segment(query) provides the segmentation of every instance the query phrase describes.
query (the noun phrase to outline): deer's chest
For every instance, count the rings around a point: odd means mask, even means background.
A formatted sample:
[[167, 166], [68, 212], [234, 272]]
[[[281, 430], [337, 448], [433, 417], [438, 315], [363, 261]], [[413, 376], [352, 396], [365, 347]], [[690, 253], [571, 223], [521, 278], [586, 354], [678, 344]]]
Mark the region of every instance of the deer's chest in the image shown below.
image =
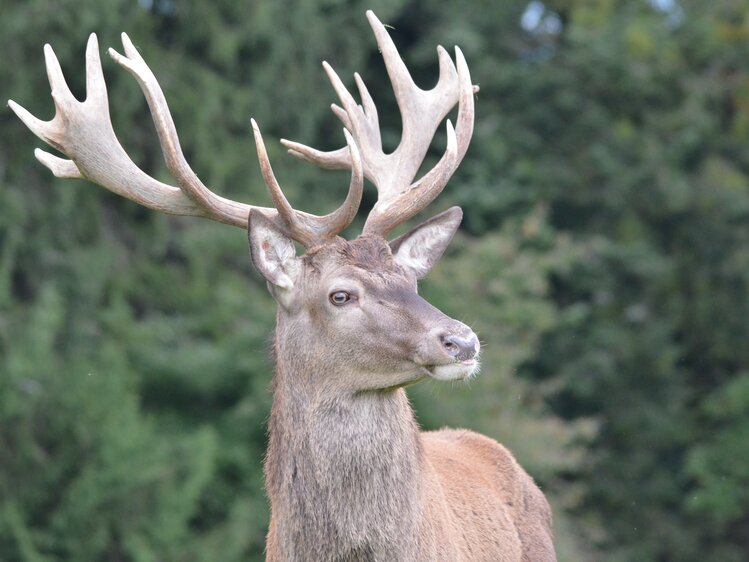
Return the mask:
[[418, 494], [418, 466], [413, 438], [386, 422], [373, 426], [369, 421], [347, 416], [347, 410], [337, 410], [325, 415], [318, 415], [313, 423], [307, 424], [304, 435], [296, 435], [292, 442], [274, 445], [279, 448], [277, 459], [284, 467], [278, 473], [270, 493], [276, 540], [291, 560], [396, 560], [413, 559], [414, 539], [420, 517]]

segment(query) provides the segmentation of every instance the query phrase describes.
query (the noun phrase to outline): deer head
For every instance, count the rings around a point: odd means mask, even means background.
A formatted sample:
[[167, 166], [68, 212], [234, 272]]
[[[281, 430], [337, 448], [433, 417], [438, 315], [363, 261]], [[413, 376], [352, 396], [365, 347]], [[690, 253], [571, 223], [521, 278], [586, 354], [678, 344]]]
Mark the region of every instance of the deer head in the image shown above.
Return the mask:
[[[256, 207], [224, 199], [207, 188], [186, 163], [166, 100], [152, 72], [126, 35], [122, 35], [125, 56], [109, 49], [110, 56], [136, 78], [148, 102], [167, 165], [179, 187], [167, 186], [144, 173], [132, 162], [118, 142], [111, 125], [96, 36], [92, 34], [87, 46], [87, 98], [81, 103], [71, 95], [51, 46], [45, 45], [45, 59], [57, 115], [49, 122], [40, 121], [11, 100], [8, 105], [37, 136], [69, 157], [69, 161], [37, 149], [36, 157], [59, 177], [87, 179], [143, 205], [166, 213], [199, 216], [248, 229], [252, 260], [279, 305], [278, 341], [302, 338], [305, 356], [314, 357], [321, 368], [344, 367], [350, 372], [343, 386], [355, 390], [396, 387], [429, 376], [439, 379], [465, 378], [476, 370], [479, 345], [475, 334], [466, 326], [446, 316], [418, 296], [416, 282], [427, 273], [443, 253], [460, 223], [461, 211], [455, 207], [431, 219], [391, 242], [385, 240], [389, 232], [424, 209], [441, 192], [466, 152], [473, 128], [473, 92], [469, 72], [460, 50], [456, 47], [456, 63], [439, 47], [440, 80], [431, 91], [417, 88], [383, 25], [371, 11], [366, 13], [387, 67], [403, 122], [403, 138], [394, 152], [386, 154], [382, 148], [376, 107], [360, 75], [354, 74], [362, 104], [358, 105], [329, 64], [322, 63], [342, 103], [331, 107], [343, 124], [347, 147], [325, 153], [295, 142], [283, 140], [290, 153], [326, 168], [351, 168], [351, 180], [347, 197], [339, 209], [323, 217], [292, 209], [275, 178], [257, 122], [251, 120], [262, 174], [276, 208]], [[417, 181], [413, 181], [439, 125], [457, 102], [459, 106], [456, 129], [447, 121], [447, 149], [437, 165]], [[359, 238], [348, 242], [336, 236], [354, 220], [362, 194], [364, 176], [378, 188], [378, 199]], [[307, 248], [304, 256], [295, 256], [294, 240]]]
[[[463, 54], [456, 48], [457, 68], [445, 50], [439, 47], [440, 80], [432, 90], [424, 91], [415, 85], [383, 25], [370, 10], [367, 14], [389, 74], [403, 121], [403, 137], [397, 149], [388, 155], [383, 151], [376, 107], [360, 75], [354, 74], [362, 105], [358, 105], [330, 65], [322, 63], [343, 106], [332, 105], [333, 111], [352, 134], [346, 148], [326, 153], [283, 139], [290, 153], [326, 168], [355, 168], [360, 158], [365, 176], [378, 188], [378, 200], [367, 219], [361, 236], [349, 243], [339, 238], [308, 244], [309, 237], [295, 229], [290, 219], [284, 232], [257, 211], [250, 212], [249, 227], [251, 254], [256, 269], [263, 275], [279, 305], [277, 342], [294, 341], [302, 334], [316, 334], [316, 338], [305, 338], [305, 347], [315, 347], [307, 355], [329, 371], [333, 365], [344, 367], [338, 385], [349, 391], [392, 388], [429, 376], [444, 380], [465, 378], [477, 370], [478, 338], [467, 326], [444, 315], [418, 295], [416, 283], [438, 261], [457, 229], [463, 213], [456, 207], [431, 219], [388, 244], [385, 237], [394, 228], [422, 210], [441, 192], [466, 152], [473, 128], [473, 88]], [[413, 182], [438, 125], [455, 104], [459, 103], [457, 133], [447, 120], [447, 150], [438, 164], [418, 181]], [[286, 216], [294, 216], [272, 173], [258, 128], [253, 122], [261, 169], [277, 208]], [[290, 234], [309, 249], [303, 257], [296, 257]], [[293, 344], [284, 357], [294, 353]]]
[[278, 355], [288, 362], [293, 357], [305, 367], [293, 370], [298, 373], [327, 372], [325, 386], [337, 386], [343, 393], [392, 388], [414, 382], [426, 376], [444, 380], [461, 379], [470, 375], [477, 369], [478, 339], [467, 326], [446, 316], [418, 295], [416, 283], [439, 258], [459, 225], [461, 213], [457, 207], [437, 216], [390, 243], [378, 236], [362, 236], [351, 242], [338, 238], [315, 248], [300, 257], [295, 256], [293, 242], [260, 212], [250, 212], [250, 244], [253, 263], [266, 280], [279, 306], [277, 334]]

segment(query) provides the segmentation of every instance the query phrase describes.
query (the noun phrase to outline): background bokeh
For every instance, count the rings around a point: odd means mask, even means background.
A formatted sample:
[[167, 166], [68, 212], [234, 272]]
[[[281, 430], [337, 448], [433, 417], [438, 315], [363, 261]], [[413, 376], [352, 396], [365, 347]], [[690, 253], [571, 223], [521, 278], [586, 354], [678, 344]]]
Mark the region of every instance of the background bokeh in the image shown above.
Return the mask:
[[[239, 201], [271, 205], [258, 171], [248, 121], [253, 115], [263, 128], [277, 174], [295, 207], [323, 213], [337, 205], [347, 189], [347, 174], [321, 171], [285, 155], [277, 139], [282, 136], [327, 149], [343, 145], [340, 125], [328, 109], [335, 97], [318, 62], [328, 60], [351, 86], [354, 69], [365, 77], [378, 105], [387, 148], [399, 140], [399, 117], [364, 11], [371, 7], [387, 25], [419, 84], [428, 87], [436, 81], [436, 45], [461, 45], [480, 89], [474, 139], [463, 165], [428, 215], [457, 203], [466, 211], [462, 231], [421, 289], [433, 304], [474, 326], [484, 342], [484, 372], [469, 385], [421, 384], [410, 391], [423, 427], [468, 426], [506, 443], [552, 499], [561, 561], [743, 561], [749, 552], [749, 3], [744, 0], [473, 0], [469, 2], [322, 0], [257, 1], [105, 0], [0, 0], [0, 91], [44, 119], [54, 114], [40, 47], [53, 44], [74, 94], [84, 96], [84, 52], [87, 34], [96, 31], [102, 47], [120, 47], [118, 32], [127, 31], [159, 79], [173, 112], [188, 161], [213, 190]], [[204, 220], [161, 216], [82, 181], [57, 181], [31, 154], [39, 143], [7, 108], [0, 110], [0, 560], [7, 562], [261, 561], [267, 518], [261, 471], [270, 399], [267, 343], [274, 321], [274, 303], [250, 265], [244, 232]], [[169, 182], [145, 103], [133, 78], [104, 56], [113, 122], [123, 144], [142, 168]], [[441, 154], [445, 135], [439, 133], [427, 166]], [[369, 188], [361, 215], [375, 199]]]

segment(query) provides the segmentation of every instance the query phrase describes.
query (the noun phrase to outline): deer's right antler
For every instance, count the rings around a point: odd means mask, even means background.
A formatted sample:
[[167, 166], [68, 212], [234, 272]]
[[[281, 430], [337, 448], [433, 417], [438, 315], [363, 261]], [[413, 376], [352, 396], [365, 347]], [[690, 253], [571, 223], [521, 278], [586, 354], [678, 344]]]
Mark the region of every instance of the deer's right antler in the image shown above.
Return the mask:
[[[116, 138], [109, 115], [108, 101], [99, 54], [96, 35], [91, 33], [86, 50], [86, 100], [80, 103], [70, 92], [52, 48], [45, 44], [45, 60], [56, 111], [54, 118], [47, 122], [40, 120], [12, 100], [8, 101], [9, 106], [35, 135], [70, 158], [63, 159], [39, 149], [35, 151], [36, 158], [58, 177], [87, 179], [113, 192], [152, 209], [170, 214], [199, 216], [246, 229], [251, 206], [218, 196], [204, 185], [185, 160], [168, 106], [157, 80], [126, 34], [122, 33], [125, 57], [110, 48], [109, 55], [136, 78], [148, 102], [167, 166], [180, 187], [175, 187], [160, 182], [142, 171], [129, 157]], [[331, 214], [321, 217], [295, 210], [289, 205], [274, 178], [273, 185], [267, 181], [272, 172], [259, 131], [253, 120], [253, 127], [263, 173], [277, 209], [258, 207], [291, 236], [308, 248], [333, 237], [352, 222], [360, 203], [363, 181], [362, 166], [357, 148], [351, 136], [345, 131], [352, 174], [348, 195], [342, 206]]]

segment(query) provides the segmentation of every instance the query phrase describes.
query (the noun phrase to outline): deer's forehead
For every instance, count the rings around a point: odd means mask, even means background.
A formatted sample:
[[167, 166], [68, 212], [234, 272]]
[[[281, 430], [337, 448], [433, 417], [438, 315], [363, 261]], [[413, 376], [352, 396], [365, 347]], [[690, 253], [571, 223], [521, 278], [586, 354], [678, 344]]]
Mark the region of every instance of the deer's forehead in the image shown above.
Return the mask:
[[388, 290], [412, 285], [412, 280], [405, 274], [401, 268], [394, 263], [387, 265], [379, 263], [377, 267], [354, 265], [344, 262], [326, 268], [322, 270], [316, 270], [311, 273], [313, 280], [324, 285], [341, 281], [344, 285], [348, 282], [353, 282], [369, 290]]
[[381, 272], [394, 272], [399, 271], [399, 267], [395, 264], [389, 245], [385, 240], [377, 238], [359, 238], [352, 241], [347, 241], [339, 239], [318, 249], [314, 253], [306, 255], [308, 264], [312, 269], [321, 272], [327, 272], [338, 269], [353, 269], [376, 273]]
[[313, 280], [322, 281], [332, 281], [336, 279], [356, 281], [368, 288], [378, 288], [383, 289], [412, 285], [411, 280], [401, 267], [394, 260], [388, 244], [385, 240], [374, 239], [370, 240], [360, 238], [353, 241], [338, 240], [334, 243], [318, 249], [312, 254], [306, 256], [308, 274]]

